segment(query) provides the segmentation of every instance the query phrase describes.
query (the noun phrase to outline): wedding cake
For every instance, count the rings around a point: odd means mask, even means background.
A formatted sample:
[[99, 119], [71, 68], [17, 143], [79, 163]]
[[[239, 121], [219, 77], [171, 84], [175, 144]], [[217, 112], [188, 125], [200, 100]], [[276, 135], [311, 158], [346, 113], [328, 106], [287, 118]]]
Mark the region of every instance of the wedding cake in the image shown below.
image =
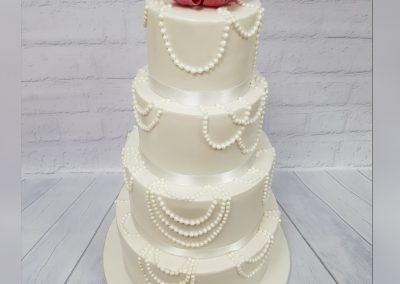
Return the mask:
[[275, 159], [275, 151], [262, 129], [268, 94], [267, 82], [256, 70], [256, 58], [264, 11], [259, 0], [236, 1], [217, 8], [200, 6], [194, 7], [181, 6], [171, 1], [146, 0], [143, 23], [147, 29], [148, 65], [139, 71], [132, 85], [133, 106], [136, 123], [134, 130], [129, 134], [122, 155], [125, 185], [116, 202], [116, 217], [108, 233], [104, 253], [104, 271], [109, 284], [151, 283], [222, 284], [263, 283], [280, 284], [287, 283], [290, 263], [287, 243], [280, 225], [280, 213], [271, 188]]

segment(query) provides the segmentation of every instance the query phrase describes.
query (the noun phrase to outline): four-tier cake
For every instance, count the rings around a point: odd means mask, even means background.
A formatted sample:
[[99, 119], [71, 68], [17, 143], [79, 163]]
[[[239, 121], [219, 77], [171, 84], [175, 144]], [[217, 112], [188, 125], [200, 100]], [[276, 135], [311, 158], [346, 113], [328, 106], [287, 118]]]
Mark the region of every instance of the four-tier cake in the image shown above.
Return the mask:
[[147, 29], [148, 65], [139, 71], [132, 84], [133, 103], [136, 126], [129, 135], [122, 153], [125, 186], [116, 202], [116, 217], [107, 236], [104, 255], [104, 267], [107, 280], [109, 284], [175, 283], [222, 284], [263, 283], [282, 284], [287, 282], [289, 271], [289, 252], [285, 237], [280, 225], [280, 213], [271, 188], [275, 159], [275, 151], [262, 129], [268, 94], [268, 82], [256, 71], [256, 58], [264, 11], [258, 0], [239, 1], [217, 8], [179, 6], [171, 1], [147, 0], [144, 13], [144, 24]]

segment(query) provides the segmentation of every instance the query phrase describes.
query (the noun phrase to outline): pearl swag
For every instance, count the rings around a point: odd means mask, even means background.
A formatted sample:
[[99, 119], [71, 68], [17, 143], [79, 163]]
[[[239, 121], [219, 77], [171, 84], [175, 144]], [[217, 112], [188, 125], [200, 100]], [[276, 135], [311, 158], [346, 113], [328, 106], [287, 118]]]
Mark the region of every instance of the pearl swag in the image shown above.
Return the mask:
[[[258, 9], [257, 16], [254, 25], [247, 31], [243, 28], [233, 14], [224, 7], [220, 7], [216, 10], [226, 21], [218, 48], [216, 54], [206, 63], [201, 66], [192, 66], [183, 62], [176, 53], [170, 40], [165, 22], [165, 14], [167, 10], [172, 8], [172, 4], [167, 4], [162, 1], [159, 1], [160, 8], [158, 17], [159, 21], [160, 32], [163, 39], [164, 45], [171, 60], [176, 67], [185, 72], [192, 75], [203, 75], [208, 73], [215, 69], [220, 63], [226, 52], [226, 49], [230, 36], [231, 25], [237, 33], [242, 39], [246, 40], [257, 34], [257, 37], [255, 42], [254, 65], [255, 67], [256, 57], [258, 52], [257, 49], [259, 42], [259, 37], [265, 8], [240, 1], [235, 1], [242, 7]], [[149, 7], [146, 4], [144, 11], [144, 26], [147, 27]]]
[[[169, 101], [170, 100], [166, 99], [161, 100], [158, 104], [153, 103], [149, 103], [146, 107], [141, 107], [137, 100], [137, 83], [147, 82], [147, 78], [139, 74], [133, 82], [132, 87], [133, 103], [133, 107], [135, 119], [139, 128], [144, 131], [149, 132], [155, 128], [159, 122], [164, 112], [164, 110]], [[156, 105], [157, 109], [154, 119], [150, 123], [146, 124], [143, 122], [142, 118], [149, 116], [154, 109]]]
[[195, 75], [201, 75], [209, 72], [218, 66], [225, 53], [228, 40], [229, 39], [230, 23], [227, 23], [223, 29], [223, 32], [221, 37], [221, 41], [219, 45], [218, 50], [215, 56], [213, 56], [211, 60], [202, 66], [199, 67], [191, 66], [182, 62], [178, 57], [170, 41], [165, 23], [165, 13], [167, 9], [172, 8], [171, 4], [161, 3], [162, 7], [160, 9], [159, 18], [159, 22], [160, 30], [164, 43], [170, 58], [175, 65], [180, 69], [190, 74]]
[[176, 278], [184, 276], [184, 279], [174, 283], [181, 284], [194, 284], [196, 277], [193, 272], [196, 264], [194, 259], [187, 258], [180, 269], [176, 270], [172, 270], [161, 267], [158, 260], [159, 256], [159, 249], [154, 248], [150, 245], [144, 248], [143, 256], [138, 255], [138, 264], [141, 271], [147, 283], [152, 284], [152, 280], [158, 284], [171, 284], [175, 282], [166, 282], [160, 279], [153, 271], [148, 257], [146, 256], [152, 251], [155, 265], [160, 271], [168, 276]]
[[[233, 135], [228, 139], [224, 142], [218, 143], [214, 141], [211, 137], [209, 133], [209, 113], [205, 107], [201, 106], [200, 110], [203, 114], [203, 122], [202, 131], [203, 137], [207, 143], [212, 149], [217, 150], [224, 150], [236, 143], [239, 148], [243, 154], [248, 154], [254, 152], [259, 142], [261, 136], [264, 119], [265, 109], [266, 103], [268, 96], [268, 89], [267, 84], [264, 79], [264, 86], [262, 90], [254, 84], [260, 79], [256, 77], [251, 84], [251, 87], [264, 92], [258, 104], [258, 108], [255, 115], [250, 119], [251, 107], [250, 103], [245, 103], [246, 106], [245, 117], [240, 119], [232, 110], [228, 110], [223, 107], [219, 107], [223, 110], [228, 114], [231, 119], [233, 124], [239, 126], [234, 135]], [[242, 136], [247, 126], [253, 124], [259, 119], [258, 131], [253, 145], [249, 147], [245, 145], [243, 141]], [[244, 100], [242, 97], [238, 100]]]
[[[181, 268], [175, 270], [163, 268], [160, 264], [159, 255], [160, 250], [147, 243], [143, 249], [143, 252], [138, 254], [137, 258], [139, 267], [144, 276], [147, 283], [152, 284], [151, 279], [152, 280], [159, 284], [171, 284], [171, 282], [164, 282], [154, 273], [151, 267], [150, 258], [147, 256], [151, 250], [153, 252], [154, 266], [158, 268], [163, 273], [171, 277], [185, 276], [184, 280], [175, 283], [184, 284], [194, 284], [196, 276], [194, 272], [196, 264], [195, 260], [191, 258], [186, 258]], [[226, 256], [232, 260], [235, 265], [238, 274], [246, 279], [250, 279], [260, 271], [267, 261], [272, 249], [274, 241], [274, 236], [275, 232], [271, 234], [264, 228], [259, 228], [258, 233], [266, 238], [266, 243], [260, 251], [252, 257], [245, 258], [237, 252], [230, 253]], [[268, 219], [275, 219], [276, 223], [275, 227], [277, 228], [281, 222], [280, 214], [279, 210], [269, 210], [264, 212], [264, 216]], [[129, 237], [142, 239], [140, 235], [141, 234], [129, 232], [125, 225], [127, 219], [132, 216], [129, 211], [122, 219], [122, 229]], [[254, 264], [259, 263], [251, 272], [245, 272], [243, 268], [243, 264]], [[127, 200], [122, 200], [118, 202], [130, 202]]]
[[[231, 198], [226, 196], [226, 193], [217, 200], [213, 200], [203, 216], [197, 218], [191, 219], [184, 218], [172, 212], [166, 205], [163, 199], [160, 195], [157, 195], [157, 185], [160, 184], [156, 182], [148, 187], [146, 194], [146, 203], [150, 217], [157, 229], [168, 239], [172, 242], [187, 248], [199, 248], [205, 246], [210, 243], [220, 234], [228, 219], [231, 203]], [[199, 229], [195, 230], [184, 230], [174, 224], [180, 224], [180, 226], [196, 227], [203, 226]], [[218, 205], [219, 209], [218, 213], [212, 214]], [[186, 239], [194, 239], [202, 237], [202, 240], [193, 240], [189, 241]], [[214, 220], [209, 220], [213, 215], [217, 215]], [[180, 238], [174, 236], [174, 234], [179, 236]], [[208, 223], [208, 225], [203, 224]]]
[[[274, 241], [274, 234], [269, 233], [264, 229], [260, 229], [259, 232], [261, 234], [266, 238], [266, 243], [259, 253], [252, 257], [246, 258], [238, 253], [234, 252], [230, 253], [229, 256], [234, 263], [236, 263], [236, 269], [239, 275], [244, 278], [249, 279], [253, 277], [262, 269], [268, 259], [272, 249]], [[271, 210], [265, 212], [265, 216], [272, 219], [276, 219], [277, 223], [276, 228], [281, 223], [280, 214], [279, 210]], [[254, 264], [257, 263], [259, 264], [250, 272], [245, 272], [243, 268], [243, 264]]]

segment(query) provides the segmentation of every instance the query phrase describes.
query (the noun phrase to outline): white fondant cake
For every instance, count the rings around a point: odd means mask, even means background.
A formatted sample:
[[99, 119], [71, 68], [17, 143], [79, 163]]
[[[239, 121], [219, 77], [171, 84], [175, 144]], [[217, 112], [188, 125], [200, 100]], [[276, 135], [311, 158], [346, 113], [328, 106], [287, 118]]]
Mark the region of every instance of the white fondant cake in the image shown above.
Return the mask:
[[125, 186], [116, 203], [116, 219], [109, 232], [105, 246], [104, 265], [107, 281], [112, 284], [151, 283], [214, 284], [225, 283], [286, 283], [289, 271], [289, 255], [286, 240], [280, 226], [280, 213], [271, 188], [276, 153], [262, 129], [268, 94], [267, 83], [254, 68], [263, 11], [259, 1], [234, 2], [218, 9], [180, 7], [167, 1], [147, 0], [144, 13], [145, 25], [148, 29], [148, 68], [140, 69], [132, 85], [133, 104], [137, 127], [129, 135], [122, 154]]

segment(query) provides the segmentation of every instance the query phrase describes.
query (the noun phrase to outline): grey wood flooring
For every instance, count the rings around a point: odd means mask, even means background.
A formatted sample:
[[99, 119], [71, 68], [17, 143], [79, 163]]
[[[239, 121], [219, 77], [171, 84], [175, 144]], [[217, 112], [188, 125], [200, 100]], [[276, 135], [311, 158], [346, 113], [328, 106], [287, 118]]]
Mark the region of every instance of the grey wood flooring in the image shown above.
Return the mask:
[[[283, 215], [283, 227], [288, 239], [292, 261], [290, 284], [326, 284], [335, 283], [368, 284], [372, 282], [372, 169], [346, 170], [318, 170], [277, 171], [274, 177], [273, 188]], [[22, 253], [21, 258], [23, 271], [22, 282], [31, 284], [36, 283], [54, 284], [63, 283], [105, 283], [102, 262], [102, 255], [105, 236], [114, 216], [114, 201], [123, 185], [121, 173], [72, 173], [49, 175], [25, 175], [22, 181]]]

